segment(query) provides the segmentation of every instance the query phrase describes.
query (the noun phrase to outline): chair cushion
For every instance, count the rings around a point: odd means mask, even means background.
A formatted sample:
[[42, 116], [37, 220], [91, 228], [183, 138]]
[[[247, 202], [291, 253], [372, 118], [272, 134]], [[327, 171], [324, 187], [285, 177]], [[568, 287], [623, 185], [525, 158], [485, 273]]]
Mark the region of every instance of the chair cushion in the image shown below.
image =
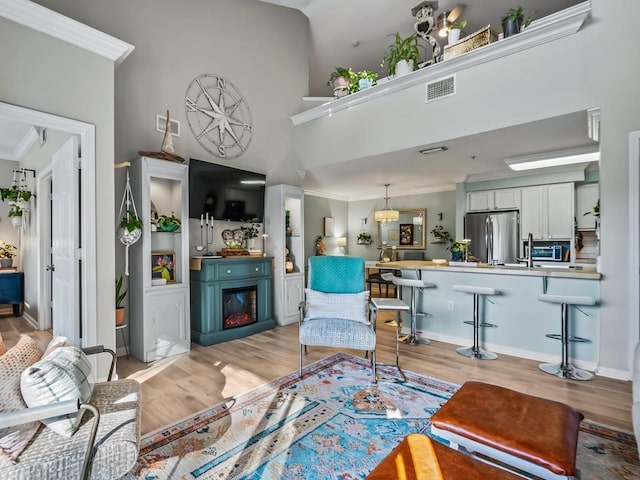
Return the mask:
[[330, 318], [322, 318], [303, 322], [299, 331], [300, 344], [313, 346], [336, 347], [344, 348], [346, 346], [353, 349], [370, 351], [375, 349], [376, 341], [376, 336], [372, 326], [350, 320]]
[[[20, 389], [20, 376], [25, 369], [36, 362], [41, 358], [42, 353], [36, 342], [30, 336], [22, 335], [17, 344], [8, 350], [4, 355], [0, 356], [0, 412], [9, 412], [22, 410], [26, 408]], [[15, 461], [37, 431], [40, 423], [38, 421], [7, 428], [0, 429], [0, 455], [6, 456], [9, 461]]]
[[[86, 355], [77, 346], [64, 346], [53, 349], [46, 357], [25, 369], [21, 377], [21, 390], [25, 402], [30, 408], [60, 401], [78, 399], [83, 403], [89, 402], [93, 392], [94, 382], [91, 372], [91, 365]], [[43, 423], [57, 433], [67, 438], [74, 434], [80, 423], [83, 411], [74, 413], [42, 420]]]
[[310, 320], [322, 318], [337, 318], [354, 321], [369, 325], [368, 312], [369, 293], [367, 290], [357, 293], [348, 294], [336, 293], [325, 293], [309, 289], [305, 289], [306, 295], [306, 310], [305, 319]]
[[[117, 381], [96, 383], [91, 403], [97, 407], [101, 415], [94, 448], [95, 453], [91, 469], [90, 479], [110, 479], [121, 478], [133, 468], [138, 457], [140, 430], [140, 385], [136, 380], [122, 379]], [[80, 479], [82, 463], [94, 417], [88, 412], [83, 418], [78, 431], [70, 438], [66, 439], [41, 424], [38, 433], [24, 451], [15, 465], [7, 465], [0, 463], [0, 479], [5, 480], [46, 479], [60, 478], [69, 479]]]
[[329, 293], [357, 293], [365, 290], [365, 265], [364, 258], [360, 257], [326, 256], [309, 257], [309, 288], [318, 291]]

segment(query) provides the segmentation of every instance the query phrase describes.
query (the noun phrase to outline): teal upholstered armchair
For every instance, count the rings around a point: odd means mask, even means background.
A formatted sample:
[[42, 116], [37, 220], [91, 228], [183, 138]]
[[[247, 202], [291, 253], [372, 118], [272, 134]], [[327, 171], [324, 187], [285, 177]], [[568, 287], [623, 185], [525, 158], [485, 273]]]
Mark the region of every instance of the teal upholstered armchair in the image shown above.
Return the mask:
[[362, 257], [317, 256], [309, 258], [309, 271], [308, 287], [305, 291], [305, 301], [301, 303], [299, 327], [300, 355], [300, 377], [302, 374], [303, 354], [307, 346], [318, 346], [356, 349], [371, 353], [371, 364], [374, 383], [375, 383], [375, 358], [376, 338], [375, 325], [370, 322], [369, 293], [365, 287], [365, 263]]

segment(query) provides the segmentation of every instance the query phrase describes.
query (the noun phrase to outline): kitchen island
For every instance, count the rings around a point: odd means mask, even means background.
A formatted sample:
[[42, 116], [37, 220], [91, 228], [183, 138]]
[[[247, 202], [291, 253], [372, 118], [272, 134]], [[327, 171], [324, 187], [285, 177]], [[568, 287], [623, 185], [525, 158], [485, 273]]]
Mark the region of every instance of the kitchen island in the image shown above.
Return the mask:
[[[570, 335], [590, 339], [590, 343], [571, 343], [569, 352], [572, 363], [581, 368], [597, 372], [598, 353], [600, 282], [601, 275], [591, 266], [580, 268], [569, 268], [489, 266], [485, 264], [452, 265], [423, 261], [406, 260], [394, 262], [375, 262], [377, 268], [400, 270], [406, 276], [418, 277], [427, 282], [435, 284], [435, 288], [424, 289], [418, 296], [418, 311], [428, 314], [417, 317], [418, 330], [424, 337], [456, 345], [467, 346], [472, 344], [473, 328], [462, 321], [473, 319], [473, 295], [453, 291], [453, 285], [470, 285], [496, 288], [499, 294], [480, 301], [480, 316], [487, 322], [494, 324], [498, 327], [481, 329], [481, 342], [485, 348], [495, 352], [552, 363], [560, 360], [561, 342], [545, 337], [546, 333], [560, 333], [560, 306], [538, 301], [538, 295], [544, 293], [552, 294], [589, 296], [595, 298], [597, 305], [569, 309], [569, 325]], [[409, 318], [405, 318], [404, 327], [406, 331], [410, 323]], [[417, 346], [412, 348], [430, 348], [427, 346]], [[403, 298], [409, 298], [408, 290]]]

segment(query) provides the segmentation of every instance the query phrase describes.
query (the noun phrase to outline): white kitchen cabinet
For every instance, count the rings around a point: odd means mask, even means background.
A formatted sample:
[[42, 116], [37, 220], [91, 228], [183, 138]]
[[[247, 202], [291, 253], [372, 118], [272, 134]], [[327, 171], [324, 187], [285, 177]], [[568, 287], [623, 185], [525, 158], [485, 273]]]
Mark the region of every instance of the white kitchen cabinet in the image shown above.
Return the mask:
[[496, 210], [515, 209], [519, 209], [521, 204], [521, 188], [514, 188], [512, 189], [502, 189], [485, 191], [471, 192], [467, 193], [467, 211], [471, 212], [476, 211]]
[[592, 212], [593, 207], [596, 205], [599, 199], [599, 185], [596, 183], [578, 185], [575, 190], [576, 196], [575, 194], [576, 204], [575, 215], [577, 222], [577, 226], [578, 230], [589, 230], [594, 231], [596, 226], [595, 224], [596, 217], [591, 214], [585, 215], [588, 212]]
[[[190, 347], [188, 204], [188, 165], [146, 157], [141, 157], [131, 163], [131, 185], [139, 216], [143, 223], [141, 239], [130, 247], [129, 318], [131, 352], [135, 357], [146, 362], [189, 351]], [[174, 232], [156, 231], [156, 216], [176, 216], [182, 225]]]
[[[266, 245], [267, 254], [274, 257], [274, 273], [273, 277], [274, 291], [274, 316], [278, 325], [287, 325], [298, 321], [298, 304], [303, 299], [305, 275], [304, 236], [304, 195], [301, 188], [282, 184], [267, 187], [265, 201], [265, 233], [268, 234]], [[293, 271], [287, 272], [286, 266], [288, 249]]]
[[574, 200], [573, 183], [564, 183], [526, 187], [522, 188], [521, 193], [522, 204], [521, 209], [521, 236], [523, 240], [527, 239], [528, 233], [532, 233], [534, 240], [550, 241], [555, 240], [569, 240], [573, 237], [574, 207]]

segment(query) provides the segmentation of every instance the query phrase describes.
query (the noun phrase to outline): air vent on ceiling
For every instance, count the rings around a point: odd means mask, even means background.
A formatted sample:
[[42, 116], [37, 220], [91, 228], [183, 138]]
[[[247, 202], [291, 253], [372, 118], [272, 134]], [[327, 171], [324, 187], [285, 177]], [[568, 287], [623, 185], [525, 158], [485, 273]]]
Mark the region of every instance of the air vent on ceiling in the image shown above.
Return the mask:
[[453, 75], [448, 77], [431, 82], [426, 84], [426, 97], [425, 104], [441, 98], [453, 95], [455, 95], [455, 75]]

